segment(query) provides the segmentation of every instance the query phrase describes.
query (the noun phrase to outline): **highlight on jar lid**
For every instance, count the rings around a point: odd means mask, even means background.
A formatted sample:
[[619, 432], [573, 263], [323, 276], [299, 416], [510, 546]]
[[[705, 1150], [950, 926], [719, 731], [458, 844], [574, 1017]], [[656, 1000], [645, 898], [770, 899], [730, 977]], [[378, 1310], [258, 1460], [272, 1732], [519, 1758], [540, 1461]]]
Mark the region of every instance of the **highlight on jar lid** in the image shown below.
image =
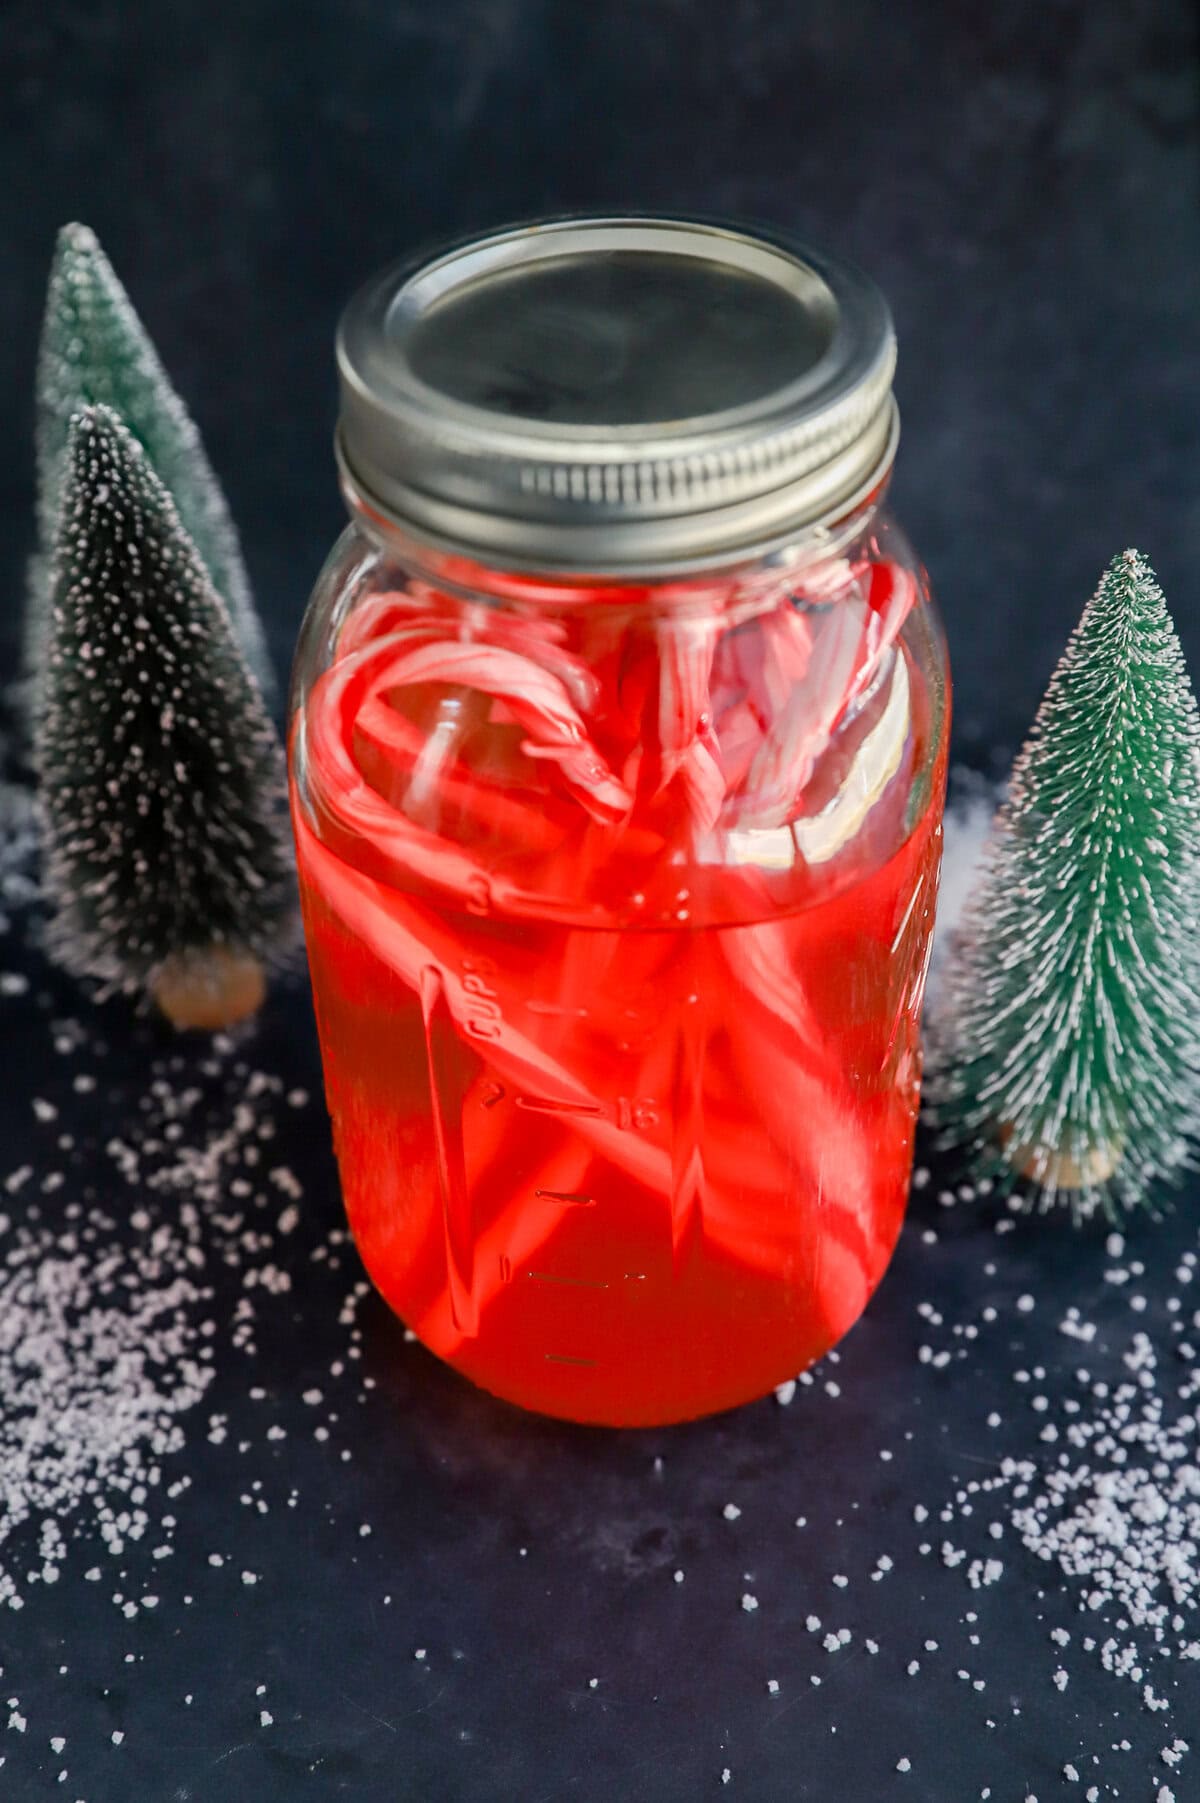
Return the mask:
[[851, 512], [885, 477], [895, 453], [899, 422], [891, 390], [896, 344], [888, 308], [876, 285], [853, 266], [778, 237], [674, 218], [571, 217], [503, 231], [378, 275], [354, 298], [342, 318], [337, 347], [342, 399], [337, 450], [346, 496], [359, 513], [423, 539], [473, 552], [499, 566], [576, 571], [678, 571], [760, 553]]

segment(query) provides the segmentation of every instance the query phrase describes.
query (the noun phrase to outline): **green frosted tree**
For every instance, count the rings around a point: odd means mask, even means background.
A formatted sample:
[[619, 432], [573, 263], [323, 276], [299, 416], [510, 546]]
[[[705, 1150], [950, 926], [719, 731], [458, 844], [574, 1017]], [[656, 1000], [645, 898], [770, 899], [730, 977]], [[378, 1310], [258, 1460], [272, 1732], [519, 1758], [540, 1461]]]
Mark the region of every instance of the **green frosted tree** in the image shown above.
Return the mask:
[[1197, 911], [1200, 870], [1200, 720], [1179, 644], [1154, 572], [1132, 549], [1113, 560], [1069, 641], [1022, 751], [952, 953], [932, 1042], [930, 1098], [946, 1139], [968, 1149], [980, 1174], [1027, 1178], [1033, 1199], [1046, 1207], [1062, 1196], [1080, 1214], [1142, 1204], [1158, 1178], [1174, 1178], [1186, 1163], [1200, 1103], [1200, 994]]
[[263, 964], [292, 931], [293, 893], [281, 747], [219, 597], [169, 495], [136, 439], [109, 408], [88, 407], [75, 417], [69, 434], [53, 564], [47, 654], [35, 749], [43, 843], [43, 887], [53, 912], [47, 937], [51, 954], [70, 971], [125, 991], [147, 990], [178, 1025], [220, 1026], [254, 1010], [263, 995]]
[[270, 682], [264, 639], [229, 509], [208, 460], [198, 430], [170, 382], [153, 345], [93, 232], [73, 223], [60, 231], [50, 276], [37, 368], [36, 397], [37, 502], [39, 547], [31, 565], [25, 655], [27, 674], [38, 688], [49, 600], [49, 570], [64, 480], [70, 422], [82, 407], [99, 403], [113, 408], [144, 448], [156, 472], [172, 496], [180, 518], [228, 611], [252, 669], [265, 688]]

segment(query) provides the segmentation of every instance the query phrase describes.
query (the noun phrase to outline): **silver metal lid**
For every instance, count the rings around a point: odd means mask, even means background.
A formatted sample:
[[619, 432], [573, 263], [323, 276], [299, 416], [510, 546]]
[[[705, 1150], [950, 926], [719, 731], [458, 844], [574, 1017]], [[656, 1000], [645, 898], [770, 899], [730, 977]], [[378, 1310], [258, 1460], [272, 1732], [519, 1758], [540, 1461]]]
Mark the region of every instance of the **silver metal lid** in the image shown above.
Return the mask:
[[343, 316], [337, 341], [342, 403], [337, 446], [349, 501], [412, 535], [508, 568], [647, 574], [698, 567], [762, 551], [847, 513], [884, 477], [894, 454], [899, 422], [891, 393], [896, 343], [886, 302], [856, 268], [789, 242], [706, 223], [647, 217], [571, 217], [515, 228], [453, 248], [431, 261], [389, 268], [358, 293]]

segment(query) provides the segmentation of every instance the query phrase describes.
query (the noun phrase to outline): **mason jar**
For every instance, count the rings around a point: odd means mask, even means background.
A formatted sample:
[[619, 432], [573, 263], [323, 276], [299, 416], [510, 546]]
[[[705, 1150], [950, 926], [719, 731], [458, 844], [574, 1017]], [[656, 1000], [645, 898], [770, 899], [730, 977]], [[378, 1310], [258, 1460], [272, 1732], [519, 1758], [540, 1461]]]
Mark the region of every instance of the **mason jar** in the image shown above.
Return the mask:
[[880, 291], [853, 266], [782, 238], [676, 218], [573, 217], [505, 230], [382, 274], [353, 299], [340, 325], [338, 466], [351, 521], [317, 581], [295, 662], [290, 737], [292, 804], [312, 985], [341, 1182], [357, 1249], [380, 1292], [427, 1346], [477, 1384], [524, 1407], [587, 1422], [646, 1425], [693, 1417], [762, 1395], [819, 1356], [855, 1322], [886, 1267], [906, 1208], [920, 1081], [919, 1023], [938, 879], [949, 716], [947, 653], [922, 566], [886, 504], [898, 433], [892, 324]]

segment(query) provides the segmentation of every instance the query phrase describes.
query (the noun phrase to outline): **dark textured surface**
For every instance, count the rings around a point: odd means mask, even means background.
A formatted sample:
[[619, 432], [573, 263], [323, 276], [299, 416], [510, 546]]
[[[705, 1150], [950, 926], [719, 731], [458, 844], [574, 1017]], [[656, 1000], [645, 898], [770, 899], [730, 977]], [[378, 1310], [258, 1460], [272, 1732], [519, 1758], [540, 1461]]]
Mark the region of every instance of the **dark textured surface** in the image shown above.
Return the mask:
[[[235, 508], [280, 667], [286, 664], [310, 580], [341, 522], [330, 457], [333, 326], [340, 302], [366, 273], [428, 238], [575, 205], [643, 205], [745, 213], [807, 233], [859, 259], [893, 301], [905, 419], [897, 502], [942, 594], [957, 674], [959, 752], [1001, 756], [1020, 737], [1062, 642], [1102, 565], [1128, 541], [1157, 564], [1186, 645], [1200, 655], [1200, 208], [1195, 17], [1189, 4], [771, 5], [770, 0], [248, 0], [236, 10], [12, 0], [0, 8], [0, 398], [8, 453], [0, 465], [0, 589], [3, 645], [14, 646], [20, 574], [31, 531], [30, 380], [42, 285], [57, 224], [80, 216], [99, 231], [192, 408]], [[977, 1216], [921, 1202], [883, 1291], [845, 1347], [834, 1397], [807, 1389], [705, 1425], [614, 1437], [533, 1421], [490, 1403], [408, 1345], [380, 1304], [364, 1311], [363, 1365], [379, 1386], [318, 1446], [299, 1396], [341, 1354], [332, 1284], [302, 1256], [338, 1216], [326, 1129], [319, 1109], [296, 1115], [282, 1149], [307, 1178], [295, 1292], [265, 1316], [248, 1399], [246, 1369], [227, 1366], [188, 1431], [176, 1467], [193, 1475], [161, 1608], [127, 1624], [76, 1551], [55, 1586], [0, 1622], [1, 1699], [19, 1693], [29, 1730], [0, 1734], [4, 1795], [93, 1802], [345, 1798], [681, 1803], [705, 1796], [999, 1803], [1062, 1790], [1062, 1762], [1082, 1750], [1104, 1755], [1101, 1782], [1136, 1799], [1200, 1794], [1193, 1768], [1171, 1779], [1157, 1752], [1200, 1706], [1193, 1665], [1157, 1674], [1169, 1713], [1150, 1715], [1074, 1643], [1067, 1693], [1050, 1681], [1060, 1656], [1046, 1635], [1056, 1623], [1079, 1635], [1076, 1599], [1014, 1543], [1004, 1585], [974, 1593], [961, 1571], [920, 1556], [918, 1501], [933, 1507], [1005, 1452], [1035, 1455], [1038, 1421], [1014, 1407], [1011, 1370], [1021, 1359], [1046, 1365], [1050, 1389], [1080, 1362], [1056, 1327], [1069, 1304], [1103, 1324], [1089, 1363], [1120, 1374], [1120, 1357], [1135, 1326], [1157, 1326], [1176, 1253], [1195, 1241], [1187, 1208], [1140, 1241], [1149, 1309], [1136, 1320], [1110, 1285], [1097, 1242], [1028, 1226], [995, 1241]], [[0, 1090], [0, 1132], [10, 1170], [28, 1156], [30, 1095], [52, 1094], [69, 1110], [34, 1000], [4, 1001], [0, 1035], [22, 1066]], [[280, 995], [260, 1030], [254, 1057], [317, 1089], [316, 1052], [301, 991]], [[999, 1323], [967, 1365], [918, 1365], [928, 1296], [955, 1322], [999, 1308]], [[112, 1011], [113, 1070], [136, 1082], [149, 1051]], [[855, 1633], [844, 1654], [826, 1654], [804, 1626], [809, 1611]], [[210, 1446], [198, 1418], [215, 1409], [230, 1417], [229, 1442]], [[238, 1501], [249, 1471], [271, 1496], [265, 1517]], [[274, 1724], [258, 1728], [257, 1683], [268, 1683]], [[243, 1560], [262, 1574], [252, 1591], [232, 1576]], [[134, 1553], [130, 1583], [148, 1580], [148, 1554]], [[869, 1574], [882, 1552], [896, 1569], [885, 1582]], [[1014, 1299], [1027, 1289], [1039, 1305], [1028, 1317]]]
[[[1196, 1748], [1172, 1775], [1160, 1749], [1193, 1734], [1200, 1703], [1200, 1664], [1158, 1660], [1143, 1635], [1148, 1677], [1169, 1708], [1149, 1713], [1140, 1686], [1109, 1675], [1081, 1641], [1113, 1631], [1006, 1530], [1001, 1543], [986, 1532], [1006, 1500], [977, 1496], [971, 1519], [938, 1519], [962, 1483], [993, 1479], [1007, 1454], [1049, 1467], [1058, 1453], [1038, 1437], [1078, 1390], [1076, 1368], [1117, 1384], [1135, 1331], [1177, 1347], [1166, 1304], [1181, 1252], [1196, 1246], [1195, 1195], [1165, 1224], [1142, 1223], [1126, 1254], [1149, 1268], [1129, 1287], [1107, 1283], [1103, 1235], [1028, 1220], [997, 1238], [993, 1204], [943, 1209], [935, 1181], [917, 1195], [893, 1265], [862, 1322], [786, 1408], [769, 1399], [715, 1419], [669, 1430], [611, 1433], [536, 1419], [490, 1400], [410, 1343], [378, 1298], [363, 1303], [359, 1363], [338, 1308], [360, 1270], [348, 1249], [311, 1261], [340, 1218], [324, 1113], [317, 1102], [297, 1112], [275, 1106], [271, 1155], [304, 1176], [301, 1223], [281, 1254], [294, 1278], [290, 1295], [256, 1295], [256, 1354], [234, 1351], [227, 1333], [243, 1280], [211, 1257], [217, 1376], [202, 1404], [181, 1418], [186, 1447], [164, 1461], [163, 1484], [187, 1477], [170, 1559], [154, 1560], [155, 1531], [112, 1558], [89, 1530], [72, 1543], [53, 1586], [24, 1579], [40, 1565], [29, 1528], [1, 1548], [28, 1598], [19, 1614], [0, 1608], [2, 1795], [30, 1803], [57, 1796], [93, 1803], [279, 1803], [343, 1797], [358, 1803], [685, 1803], [710, 1795], [766, 1802], [1024, 1803], [1065, 1794], [1061, 1767], [1072, 1759], [1103, 1796], [1154, 1802], [1169, 1779], [1179, 1803], [1197, 1795]], [[4, 1173], [29, 1161], [37, 1175], [6, 1208], [55, 1224], [92, 1183], [113, 1215], [130, 1208], [101, 1150], [110, 1131], [131, 1135], [153, 1062], [182, 1043], [116, 1005], [86, 1016], [85, 1042], [65, 1057], [52, 1050], [49, 1022], [80, 1012], [79, 994], [10, 937], [0, 941], [0, 970], [27, 969], [31, 992], [4, 1002], [6, 1031], [22, 1050], [22, 1081], [0, 1087]], [[249, 1064], [318, 1093], [317, 1056], [304, 992], [285, 985], [243, 1045]], [[940, 1557], [944, 1540], [976, 1557], [1003, 1557], [1003, 1581], [980, 1591]], [[207, 1090], [218, 1130], [229, 1113], [197, 1050], [187, 1049], [170, 1085]], [[1068, 1306], [1098, 1328], [1087, 1347], [1060, 1330]], [[127, 1621], [119, 1600], [150, 1592], [159, 1602]], [[1167, 1349], [1163, 1395], [1190, 1369]], [[62, 1190], [33, 1195], [48, 1168], [65, 1169]], [[31, 1095], [60, 1108], [55, 1124], [34, 1121]], [[98, 1078], [88, 1102], [72, 1091], [77, 1071]], [[63, 1126], [78, 1136], [69, 1158], [52, 1150]], [[824, 1634], [846, 1628], [851, 1643], [829, 1652]], [[63, 1521], [68, 1541], [88, 1520], [85, 1509]], [[26, 1728], [4, 1730], [11, 1698]]]

